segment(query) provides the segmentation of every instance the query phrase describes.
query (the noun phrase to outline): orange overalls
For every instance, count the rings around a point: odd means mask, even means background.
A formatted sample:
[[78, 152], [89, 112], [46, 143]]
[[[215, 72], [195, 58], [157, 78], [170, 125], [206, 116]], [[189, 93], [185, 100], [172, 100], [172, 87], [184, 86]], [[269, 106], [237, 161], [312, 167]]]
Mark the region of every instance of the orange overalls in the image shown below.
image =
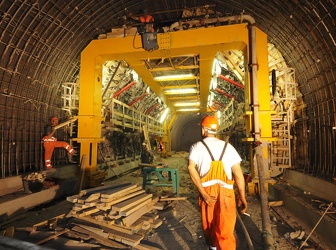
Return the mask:
[[217, 200], [212, 206], [208, 206], [200, 196], [198, 199], [198, 203], [201, 210], [203, 230], [209, 246], [214, 247], [218, 250], [232, 250], [236, 249], [236, 241], [234, 231], [236, 220], [236, 205], [235, 196], [233, 188], [234, 180], [229, 180], [224, 170], [224, 167], [222, 163], [222, 159], [225, 151], [225, 146], [219, 160], [215, 162], [214, 158], [207, 145], [202, 141], [211, 156], [212, 162], [209, 172], [201, 179], [205, 191], [212, 197], [216, 198]]
[[46, 136], [42, 138], [43, 144], [45, 151], [45, 165], [47, 169], [48, 169], [52, 168], [51, 161], [52, 155], [55, 147], [56, 148], [62, 147], [65, 148], [70, 154], [74, 154], [75, 152], [71, 145], [64, 141], [56, 141], [58, 140], [54, 137], [49, 138]]
[[139, 18], [140, 22], [146, 24], [146, 32], [154, 32], [153, 21], [154, 23], [154, 18], [150, 15], [143, 15], [145, 16], [140, 16]]

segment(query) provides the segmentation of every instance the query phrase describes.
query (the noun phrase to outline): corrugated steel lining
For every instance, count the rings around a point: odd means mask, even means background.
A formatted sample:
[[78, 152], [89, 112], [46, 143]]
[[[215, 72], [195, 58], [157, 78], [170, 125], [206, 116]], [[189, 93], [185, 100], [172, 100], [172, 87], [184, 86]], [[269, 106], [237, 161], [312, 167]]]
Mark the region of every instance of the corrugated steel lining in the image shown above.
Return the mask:
[[[129, 12], [138, 13], [139, 9], [147, 9], [153, 15], [158, 25], [168, 25], [180, 19], [183, 8], [210, 5], [209, 9], [220, 12], [224, 15], [239, 15], [244, 11], [255, 18], [259, 28], [268, 34], [269, 40], [281, 52], [289, 67], [295, 68], [297, 81], [307, 107], [307, 113], [309, 136], [307, 144], [298, 145], [298, 151], [307, 152], [314, 170], [308, 167], [305, 153], [301, 153], [295, 161], [296, 167], [310, 173], [316, 173], [323, 169], [323, 178], [335, 177], [335, 167], [335, 130], [324, 129], [336, 126], [335, 110], [336, 82], [336, 27], [335, 23], [336, 9], [334, 0], [320, 1], [218, 1], [177, 1], [149, 1], [128, 0], [120, 1], [104, 1], [84, 0], [62, 1], [41, 0], [37, 1], [0, 1], [0, 52], [1, 56], [0, 67], [0, 124], [3, 132], [1, 137], [4, 144], [2, 154], [11, 152], [13, 160], [16, 156], [15, 152], [25, 150], [9, 143], [13, 141], [31, 141], [26, 147], [30, 149], [19, 157], [34, 168], [40, 167], [41, 150], [40, 139], [43, 128], [50, 115], [61, 115], [61, 83], [66, 82], [76, 82], [79, 71], [80, 53], [92, 39], [114, 27], [123, 26], [123, 16]], [[296, 125], [294, 129], [298, 130], [306, 126], [302, 119]], [[303, 141], [307, 141], [306, 135], [300, 135]], [[134, 21], [127, 19], [128, 24]], [[21, 133], [12, 131], [25, 131]]]

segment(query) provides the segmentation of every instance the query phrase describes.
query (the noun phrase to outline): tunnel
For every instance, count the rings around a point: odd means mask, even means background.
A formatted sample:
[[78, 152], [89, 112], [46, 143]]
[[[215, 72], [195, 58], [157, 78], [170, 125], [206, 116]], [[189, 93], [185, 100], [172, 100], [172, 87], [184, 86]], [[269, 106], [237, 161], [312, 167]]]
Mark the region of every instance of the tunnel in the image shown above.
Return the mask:
[[[286, 200], [286, 191], [275, 183], [284, 178], [289, 183], [327, 202], [335, 202], [336, 166], [335, 140], [336, 122], [335, 114], [336, 70], [336, 4], [334, 0], [265, 1], [205, 1], [199, 0], [187, 1], [149, 0], [97, 1], [86, 0], [58, 1], [45, 0], [29, 1], [20, 0], [0, 2], [0, 49], [1, 53], [0, 72], [0, 119], [2, 195], [8, 195], [21, 184], [21, 178], [37, 172], [48, 174], [48, 160], [56, 167], [68, 166], [75, 169], [82, 167], [85, 172], [84, 185], [93, 187], [118, 174], [119, 168], [128, 171], [138, 165], [144, 147], [164, 159], [189, 150], [192, 145], [202, 139], [200, 123], [205, 116], [212, 115], [218, 119], [219, 125], [217, 137], [223, 140], [228, 139], [241, 155], [244, 174], [252, 179], [247, 185], [246, 193], [257, 193], [262, 196], [264, 181], [266, 191], [279, 199]], [[58, 141], [66, 141], [68, 151], [56, 148], [47, 160], [44, 138], [52, 117], [58, 117], [57, 133]], [[144, 11], [153, 17], [148, 21], [140, 21]]]

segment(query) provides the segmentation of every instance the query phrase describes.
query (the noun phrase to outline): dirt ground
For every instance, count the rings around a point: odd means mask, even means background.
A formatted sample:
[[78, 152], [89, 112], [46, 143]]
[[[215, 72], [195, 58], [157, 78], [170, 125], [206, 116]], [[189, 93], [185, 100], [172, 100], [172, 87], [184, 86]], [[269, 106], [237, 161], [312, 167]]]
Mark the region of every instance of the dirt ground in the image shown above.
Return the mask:
[[[190, 180], [187, 170], [187, 158], [188, 154], [185, 152], [179, 152], [168, 158], [162, 158], [156, 157], [156, 161], [169, 167], [178, 169], [179, 175], [179, 193], [178, 197], [186, 197], [186, 200], [179, 200], [173, 205], [158, 212], [159, 218], [163, 220], [162, 225], [155, 229], [145, 237], [144, 242], [160, 249], [174, 250], [183, 249], [198, 250], [208, 249], [205, 243], [201, 225], [201, 221], [198, 207], [196, 203], [198, 194], [196, 189]], [[5, 226], [7, 227], [14, 226], [15, 230], [15, 238], [25, 241], [31, 241], [27, 234], [26, 229], [39, 222], [44, 221], [64, 213], [68, 213], [71, 211], [73, 204], [63, 199], [34, 208], [26, 213], [25, 217]], [[263, 249], [262, 236], [262, 224], [260, 206], [258, 199], [255, 195], [247, 195], [248, 205], [247, 213], [251, 215], [250, 217], [243, 215], [241, 216], [243, 223], [250, 235], [251, 240], [255, 250]], [[297, 243], [285, 237], [285, 234], [294, 230], [291, 227], [279, 219], [276, 214], [271, 212], [272, 224], [272, 232], [274, 240], [274, 249], [288, 250], [293, 249], [297, 249]], [[143, 178], [139, 169], [132, 172], [105, 182], [106, 185], [113, 183], [132, 183], [142, 185]], [[87, 248], [80, 247], [76, 247], [76, 243], [65, 240], [60, 237], [57, 240], [53, 240], [42, 245], [54, 249], [99, 249], [91, 247], [88, 243]], [[173, 187], [159, 187], [150, 185], [145, 188], [148, 193], [152, 193], [159, 196], [173, 194]], [[239, 223], [236, 224], [237, 245], [237, 249], [248, 249], [246, 243], [240, 239], [244, 238], [243, 231]], [[98, 248], [101, 249], [109, 249], [107, 248]]]

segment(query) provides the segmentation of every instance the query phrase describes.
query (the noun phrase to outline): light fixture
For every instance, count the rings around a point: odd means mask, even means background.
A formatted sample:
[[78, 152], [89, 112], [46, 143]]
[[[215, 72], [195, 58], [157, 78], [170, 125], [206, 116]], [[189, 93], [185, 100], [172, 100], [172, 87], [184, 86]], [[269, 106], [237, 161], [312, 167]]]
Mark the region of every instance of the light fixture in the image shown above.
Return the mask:
[[212, 106], [213, 104], [214, 97], [214, 93], [212, 92], [210, 92], [208, 96], [208, 102], [209, 106]]
[[200, 103], [198, 102], [178, 102], [174, 103], [174, 106], [178, 107], [191, 106], [199, 106]]
[[183, 108], [185, 109], [180, 109], [176, 111], [182, 112], [186, 112], [197, 111], [201, 110], [198, 108]]
[[186, 94], [197, 93], [197, 90], [193, 88], [181, 88], [177, 89], [169, 89], [165, 90], [165, 94], [169, 95], [170, 94]]
[[211, 83], [211, 87], [210, 88], [214, 90], [215, 89], [216, 89], [218, 84], [217, 83], [217, 77], [215, 76], [216, 77], [212, 77]]
[[133, 70], [132, 71], [133, 80], [136, 82], [138, 82], [139, 78], [137, 73]]
[[221, 66], [219, 61], [215, 58], [213, 63], [212, 74], [214, 77], [218, 77], [221, 73]]
[[198, 77], [196, 76], [195, 75], [190, 73], [191, 74], [182, 74], [170, 75], [158, 76], [154, 77], [154, 80], [157, 81], [163, 81], [178, 80], [191, 79], [195, 79]]
[[164, 123], [163, 122], [165, 119], [169, 111], [169, 108], [166, 108], [163, 113], [160, 119], [160, 123]]
[[221, 123], [221, 118], [222, 114], [220, 110], [218, 110], [217, 113], [218, 120], [219, 126]]

